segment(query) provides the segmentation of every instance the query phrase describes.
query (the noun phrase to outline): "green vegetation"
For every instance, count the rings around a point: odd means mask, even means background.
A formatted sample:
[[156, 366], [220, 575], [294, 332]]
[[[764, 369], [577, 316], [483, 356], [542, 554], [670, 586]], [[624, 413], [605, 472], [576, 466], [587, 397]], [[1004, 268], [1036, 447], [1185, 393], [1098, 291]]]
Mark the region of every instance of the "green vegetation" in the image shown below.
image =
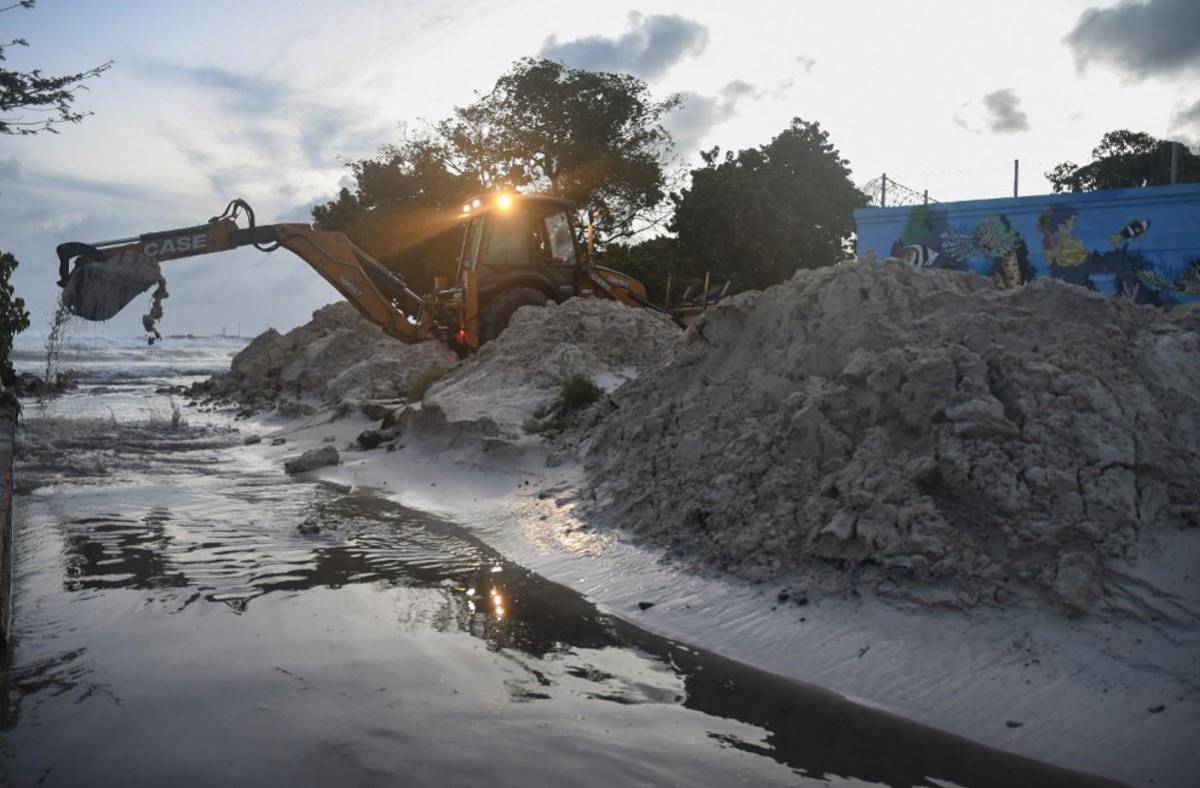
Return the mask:
[[449, 370], [445, 367], [431, 367], [411, 378], [406, 388], [406, 396], [409, 402], [418, 402], [423, 399], [425, 393], [432, 385], [445, 376]]
[[677, 302], [684, 289], [684, 281], [702, 279], [705, 271], [704, 264], [699, 258], [685, 251], [679, 239], [671, 236], [660, 236], [634, 244], [612, 243], [606, 245], [598, 262], [635, 277], [646, 285], [650, 300], [657, 305], [663, 305], [668, 276], [672, 279], [672, 299]]
[[[1160, 140], [1147, 133], [1116, 129], [1105, 134], [1100, 143], [1092, 152], [1092, 161], [1082, 166], [1069, 162], [1062, 162], [1045, 174], [1056, 193], [1139, 187], [1169, 184], [1172, 155], [1172, 142]], [[1200, 182], [1200, 158], [1183, 145], [1179, 145], [1177, 153], [1178, 182]]]
[[582, 375], [573, 375], [564, 382], [555, 408], [561, 416], [580, 410], [594, 403], [599, 399], [603, 392], [593, 381]]
[[787, 129], [763, 146], [720, 155], [718, 147], [703, 153], [704, 166], [691, 172], [691, 187], [671, 196], [676, 210], [670, 228], [677, 233], [684, 251], [696, 258], [719, 279], [730, 279], [735, 284], [731, 292], [768, 287], [788, 279], [797, 269], [830, 265], [845, 256], [844, 241], [853, 231], [853, 210], [867, 205], [867, 198], [851, 183], [849, 166], [818, 124], [795, 118]]
[[19, 263], [11, 253], [0, 253], [0, 382], [7, 386], [14, 382], [15, 376], [10, 357], [14, 336], [29, 327], [29, 315], [23, 299], [15, 296], [10, 280]]
[[[75, 90], [84, 89], [83, 82], [98, 76], [111, 67], [110, 61], [85, 71], [59, 76], [47, 76], [37, 69], [26, 72], [16, 71], [0, 67], [0, 134], [19, 135], [30, 135], [42, 132], [58, 133], [55, 126], [66, 123], [78, 123], [90, 113], [74, 111]], [[36, 0], [19, 0], [0, 9], [0, 12], [18, 9], [32, 9]], [[0, 62], [6, 61], [5, 50], [12, 46], [28, 46], [26, 39], [16, 38], [0, 46]], [[49, 113], [36, 120], [27, 120], [24, 115], [9, 115], [12, 111], [21, 109]]]

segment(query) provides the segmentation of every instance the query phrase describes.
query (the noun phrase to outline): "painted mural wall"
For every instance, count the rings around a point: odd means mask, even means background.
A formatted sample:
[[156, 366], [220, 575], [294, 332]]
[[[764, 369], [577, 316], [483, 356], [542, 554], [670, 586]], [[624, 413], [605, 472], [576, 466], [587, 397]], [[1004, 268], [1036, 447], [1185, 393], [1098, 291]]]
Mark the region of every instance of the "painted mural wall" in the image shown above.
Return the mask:
[[914, 266], [972, 271], [995, 279], [1001, 286], [1016, 287], [1036, 277], [1053, 277], [1115, 297], [1167, 308], [1200, 301], [1200, 183], [1171, 186], [933, 204], [925, 206], [862, 209], [855, 212], [858, 257], [872, 259], [898, 258]]

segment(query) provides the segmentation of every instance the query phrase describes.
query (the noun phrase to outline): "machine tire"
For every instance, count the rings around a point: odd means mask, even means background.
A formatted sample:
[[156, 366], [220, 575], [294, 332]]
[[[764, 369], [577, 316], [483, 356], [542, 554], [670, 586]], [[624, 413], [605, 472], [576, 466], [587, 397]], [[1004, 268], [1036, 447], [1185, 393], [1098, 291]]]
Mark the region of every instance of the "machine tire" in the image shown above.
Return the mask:
[[481, 311], [480, 320], [480, 337], [483, 343], [493, 340], [506, 328], [514, 313], [520, 308], [527, 305], [542, 306], [549, 300], [543, 292], [527, 287], [514, 287], [495, 294]]

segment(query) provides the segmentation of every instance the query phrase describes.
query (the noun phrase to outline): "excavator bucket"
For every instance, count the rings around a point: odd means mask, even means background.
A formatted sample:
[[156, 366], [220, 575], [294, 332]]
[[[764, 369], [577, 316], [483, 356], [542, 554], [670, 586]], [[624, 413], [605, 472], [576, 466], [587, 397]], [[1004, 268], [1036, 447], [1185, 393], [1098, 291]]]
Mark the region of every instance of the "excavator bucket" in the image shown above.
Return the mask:
[[135, 248], [127, 248], [110, 257], [92, 247], [82, 244], [65, 244], [59, 247], [60, 258], [65, 264], [73, 257], [76, 261], [75, 267], [61, 283], [63, 303], [72, 314], [93, 321], [108, 320], [117, 314], [136, 297], [163, 281], [158, 262], [146, 256]]

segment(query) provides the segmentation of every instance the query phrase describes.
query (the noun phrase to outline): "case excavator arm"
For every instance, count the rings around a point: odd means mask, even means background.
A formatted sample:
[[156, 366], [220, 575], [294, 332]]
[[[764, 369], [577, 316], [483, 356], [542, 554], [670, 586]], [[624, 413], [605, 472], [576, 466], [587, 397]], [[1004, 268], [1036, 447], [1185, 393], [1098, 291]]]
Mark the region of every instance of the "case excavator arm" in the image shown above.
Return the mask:
[[[334, 287], [367, 318], [391, 336], [410, 343], [432, 338], [424, 300], [407, 286], [404, 281], [353, 244], [343, 233], [315, 229], [303, 224], [255, 225], [252, 208], [241, 199], [230, 202], [225, 211], [205, 224], [92, 244], [70, 242], [57, 246], [64, 303], [72, 313], [91, 320], [106, 320], [159, 280], [158, 264], [166, 261], [226, 251], [250, 245], [268, 253], [282, 246], [297, 255]], [[240, 212], [246, 213], [249, 226], [243, 228], [236, 223]]]

